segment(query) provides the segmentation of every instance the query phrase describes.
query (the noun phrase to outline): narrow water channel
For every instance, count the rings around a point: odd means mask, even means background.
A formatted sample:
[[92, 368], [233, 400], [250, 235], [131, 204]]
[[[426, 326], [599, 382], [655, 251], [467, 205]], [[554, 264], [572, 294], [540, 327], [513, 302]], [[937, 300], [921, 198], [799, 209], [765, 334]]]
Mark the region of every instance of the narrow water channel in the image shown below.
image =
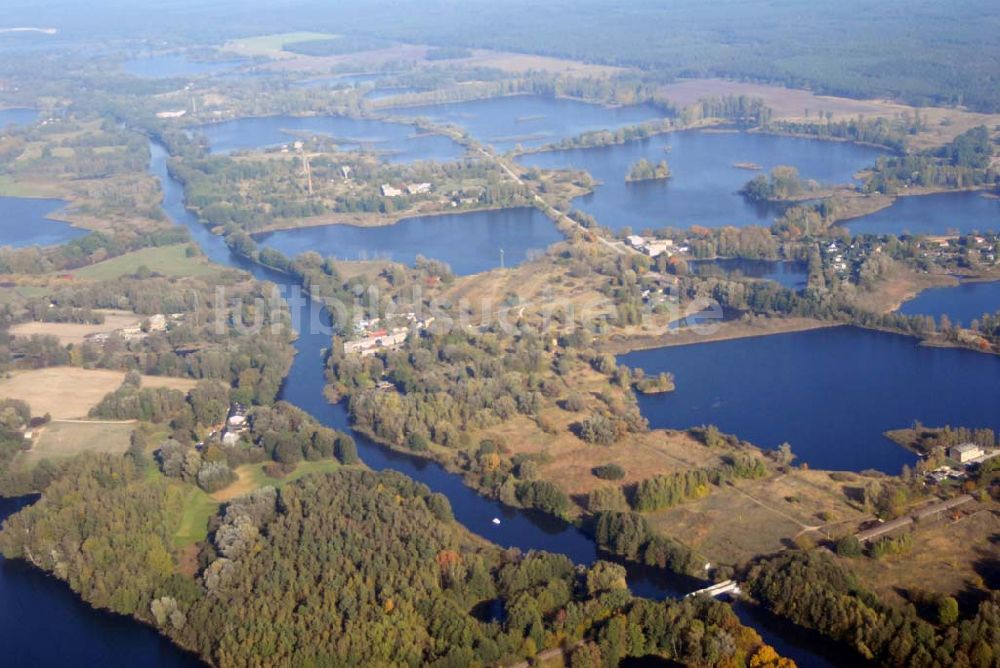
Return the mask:
[[[459, 475], [450, 473], [437, 463], [394, 451], [375, 442], [351, 428], [345, 405], [328, 403], [323, 394], [325, 382], [325, 352], [330, 343], [329, 318], [325, 311], [306, 300], [292, 300], [301, 307], [292, 310], [293, 325], [300, 334], [295, 344], [297, 353], [279, 397], [307, 411], [323, 424], [351, 434], [357, 444], [359, 454], [367, 466], [374, 470], [395, 469], [448, 497], [457, 520], [471, 531], [503, 547], [516, 547], [524, 551], [543, 550], [566, 555], [576, 563], [590, 564], [600, 556], [592, 538], [575, 526], [537, 512], [509, 507], [480, 495], [465, 485]], [[164, 210], [172, 220], [187, 227], [208, 257], [218, 263], [246, 270], [259, 279], [272, 281], [284, 289], [286, 296], [298, 292], [299, 286], [290, 283], [289, 277], [234, 256], [221, 238], [210, 233], [184, 206], [182, 187], [170, 178], [166, 169], [166, 153], [162, 147], [152, 143], [151, 170], [160, 180], [164, 193]], [[818, 640], [799, 629], [746, 605], [739, 605], [734, 608], [744, 623], [754, 627], [767, 642], [802, 666], [829, 666], [834, 665], [812, 648]], [[633, 594], [654, 599], [675, 598], [700, 587], [701, 583], [688, 578], [634, 564], [622, 564], [628, 569], [628, 581]], [[499, 526], [492, 523], [493, 517], [501, 519]]]

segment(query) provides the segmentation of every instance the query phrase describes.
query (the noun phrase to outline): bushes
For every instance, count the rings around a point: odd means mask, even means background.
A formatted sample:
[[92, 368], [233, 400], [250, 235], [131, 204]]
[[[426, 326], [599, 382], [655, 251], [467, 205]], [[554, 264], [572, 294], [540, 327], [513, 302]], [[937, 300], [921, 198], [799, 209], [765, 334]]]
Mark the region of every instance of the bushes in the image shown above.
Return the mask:
[[623, 479], [625, 475], [625, 471], [620, 465], [612, 463], [596, 466], [591, 472], [597, 477], [604, 480], [619, 480]]
[[589, 511], [593, 513], [607, 511], [627, 511], [629, 507], [623, 491], [620, 487], [600, 487], [590, 492], [587, 501], [587, 507]]

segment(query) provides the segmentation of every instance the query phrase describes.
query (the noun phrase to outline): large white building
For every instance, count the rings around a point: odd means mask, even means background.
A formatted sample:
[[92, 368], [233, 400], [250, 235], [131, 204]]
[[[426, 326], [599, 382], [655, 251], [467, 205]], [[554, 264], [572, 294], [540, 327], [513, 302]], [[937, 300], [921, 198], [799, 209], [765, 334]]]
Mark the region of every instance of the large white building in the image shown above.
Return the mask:
[[983, 456], [985, 453], [979, 446], [972, 443], [963, 443], [950, 448], [948, 453], [950, 458], [955, 460], [960, 463], [965, 463]]

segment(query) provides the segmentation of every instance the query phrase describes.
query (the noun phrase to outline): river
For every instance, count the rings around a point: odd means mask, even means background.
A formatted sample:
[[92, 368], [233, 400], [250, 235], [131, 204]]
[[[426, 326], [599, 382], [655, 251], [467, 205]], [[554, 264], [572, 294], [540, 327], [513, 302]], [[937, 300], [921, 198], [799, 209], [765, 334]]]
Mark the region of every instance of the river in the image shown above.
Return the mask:
[[[329, 344], [327, 314], [306, 300], [295, 300], [305, 305], [293, 312], [293, 324], [301, 334], [295, 344], [297, 353], [280, 397], [304, 409], [326, 425], [352, 433], [363, 461], [374, 470], [395, 469], [447, 496], [458, 521], [468, 529], [504, 547], [545, 550], [566, 555], [576, 563], [589, 564], [600, 556], [592, 539], [577, 527], [540, 513], [508, 507], [480, 495], [464, 485], [460, 477], [437, 464], [385, 448], [351, 429], [344, 404], [330, 405], [323, 396], [325, 350]], [[0, 598], [0, 610], [18, 624], [0, 625], [5, 650], [33, 665], [61, 665], [68, 663], [110, 666], [152, 665], [157, 666], [195, 665], [195, 660], [157, 636], [152, 630], [131, 620], [91, 609], [72, 595], [64, 584], [23, 564], [0, 563], [0, 592], [32, 592]], [[164, 193], [164, 209], [170, 218], [187, 228], [209, 258], [218, 263], [250, 271], [258, 279], [275, 281], [290, 295], [298, 289], [285, 276], [232, 255], [221, 238], [212, 234], [184, 208], [182, 187], [167, 176], [165, 150], [153, 144], [150, 169], [160, 180]], [[832, 650], [822, 639], [744, 604], [733, 606], [743, 621], [757, 629], [768, 643], [803, 666], [834, 666], [824, 655]], [[636, 565], [626, 565], [630, 587], [635, 594], [656, 599], [676, 597], [699, 586], [697, 581]], [[60, 643], [47, 643], [43, 638], [62, 637]], [[66, 647], [71, 649], [70, 656], [58, 656]], [[499, 525], [492, 524], [493, 517], [502, 519]]]
[[[566, 555], [577, 563], [590, 564], [600, 555], [592, 538], [575, 526], [537, 512], [509, 507], [480, 495], [465, 485], [457, 474], [450, 473], [437, 463], [386, 448], [352, 429], [344, 403], [330, 404], [323, 395], [325, 350], [330, 345], [329, 320], [327, 314], [307, 300], [294, 300], [302, 306], [292, 312], [293, 325], [300, 334], [295, 343], [297, 353], [281, 391], [280, 398], [300, 407], [325, 425], [350, 433], [357, 443], [359, 454], [367, 466], [374, 470], [395, 469], [448, 497], [457, 520], [471, 531], [505, 547], [514, 546], [524, 550], [545, 550]], [[183, 206], [183, 188], [167, 175], [165, 150], [153, 143], [150, 169], [160, 179], [164, 193], [164, 210], [171, 219], [186, 226], [207, 255], [215, 262], [247, 270], [260, 279], [273, 281], [288, 291], [298, 290], [286, 276], [234, 256], [220, 237], [213, 235]], [[814, 646], [824, 644], [817, 638], [750, 606], [740, 605], [735, 607], [744, 623], [754, 626], [768, 642], [803, 666], [833, 666]], [[697, 581], [660, 570], [626, 563], [630, 588], [636, 595], [658, 599], [678, 597], [700, 586]], [[501, 518], [501, 525], [492, 524], [493, 517]]]

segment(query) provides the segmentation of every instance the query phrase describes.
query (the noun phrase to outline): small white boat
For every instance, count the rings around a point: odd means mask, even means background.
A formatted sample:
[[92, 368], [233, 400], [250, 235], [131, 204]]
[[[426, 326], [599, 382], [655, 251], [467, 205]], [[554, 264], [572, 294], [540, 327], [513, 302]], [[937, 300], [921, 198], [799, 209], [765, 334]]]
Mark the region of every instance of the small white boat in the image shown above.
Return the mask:
[[492, 519], [492, 523], [495, 525], [499, 525], [501, 524], [501, 520], [500, 519], [495, 517], [495, 518]]

